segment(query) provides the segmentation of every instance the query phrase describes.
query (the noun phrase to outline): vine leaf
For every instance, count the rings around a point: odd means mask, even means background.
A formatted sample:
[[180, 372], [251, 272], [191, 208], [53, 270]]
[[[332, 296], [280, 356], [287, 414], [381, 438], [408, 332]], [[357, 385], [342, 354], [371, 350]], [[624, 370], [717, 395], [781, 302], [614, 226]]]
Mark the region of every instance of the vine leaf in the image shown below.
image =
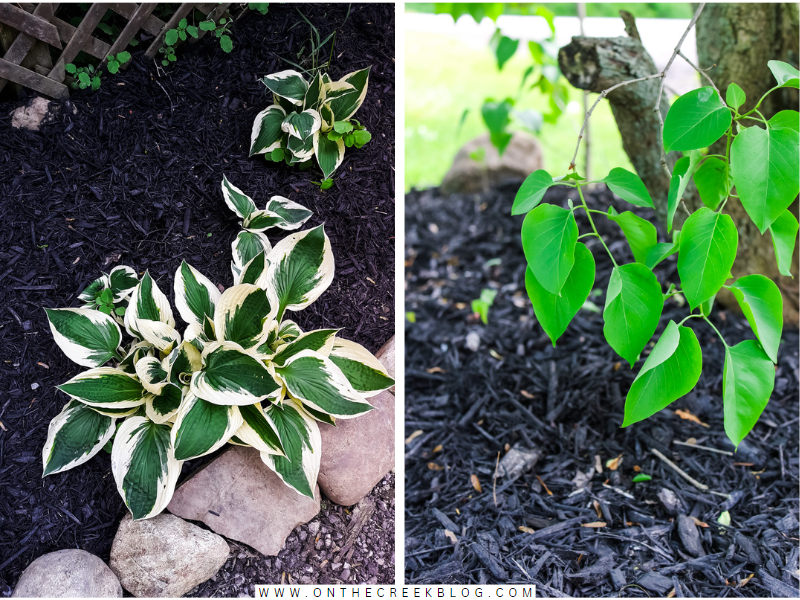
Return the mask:
[[538, 205], [541, 201], [547, 189], [554, 184], [553, 178], [547, 171], [539, 169], [530, 174], [525, 180], [516, 195], [512, 207], [511, 215], [518, 215], [527, 213]]
[[553, 294], [559, 294], [571, 271], [575, 261], [574, 257], [578, 234], [578, 228], [572, 211], [546, 204], [536, 207], [526, 216], [522, 226], [521, 237], [526, 260], [537, 280], [546, 290]]
[[678, 271], [681, 282], [681, 288], [692, 310], [718, 292], [728, 278], [735, 258], [738, 242], [738, 232], [730, 215], [719, 214], [703, 206], [687, 219], [681, 232], [678, 262]]
[[730, 190], [729, 175], [726, 161], [715, 157], [707, 158], [698, 168], [693, 175], [693, 179], [703, 204], [712, 210], [716, 210], [722, 202], [728, 195]]
[[800, 133], [790, 128], [774, 129], [764, 129], [754, 126], [741, 131], [734, 140], [731, 146], [731, 174], [742, 204], [749, 216], [763, 234], [769, 227], [790, 205], [800, 191], [800, 171], [797, 166], [800, 161]]
[[663, 309], [663, 295], [657, 279], [651, 270], [639, 263], [633, 263], [616, 267], [610, 277], [603, 317], [605, 322], [603, 331], [606, 339], [613, 349], [629, 363], [632, 368], [642, 351], [655, 332]]
[[777, 363], [778, 348], [780, 343], [783, 321], [783, 305], [781, 292], [775, 283], [764, 275], [754, 274], [740, 278], [728, 288], [733, 294], [767, 355], [773, 363]]
[[779, 270], [782, 275], [792, 277], [791, 273], [792, 259], [797, 238], [798, 232], [798, 221], [790, 211], [786, 210], [770, 225], [770, 231], [772, 236], [774, 249]]
[[736, 447], [752, 429], [766, 406], [774, 387], [775, 371], [772, 362], [758, 343], [754, 340], [746, 340], [732, 347], [726, 347], [723, 381], [724, 426], [727, 435]]
[[626, 211], [620, 214], [613, 207], [609, 207], [608, 218], [618, 224], [621, 228], [627, 240], [633, 254], [635, 261], [645, 265], [648, 251], [657, 244], [657, 231], [653, 224], [630, 211]]
[[663, 139], [665, 151], [687, 151], [709, 147], [726, 132], [732, 123], [732, 117], [730, 109], [725, 105], [717, 92], [710, 85], [686, 93], [679, 97], [670, 108], [664, 123]]
[[595, 262], [591, 253], [583, 243], [577, 243], [575, 250], [575, 262], [561, 291], [560, 295], [553, 294], [544, 288], [537, 280], [530, 266], [526, 269], [525, 281], [528, 294], [538, 321], [551, 340], [554, 348], [558, 339], [566, 330], [569, 324], [588, 298], [595, 280]]
[[641, 179], [635, 174], [622, 168], [617, 167], [611, 170], [603, 180], [607, 185], [611, 191], [621, 198], [637, 206], [643, 207], [654, 208], [652, 199], [647, 189]]
[[676, 162], [670, 182], [668, 194], [667, 221], [668, 232], [672, 231], [674, 216], [678, 206], [697, 166], [702, 157], [698, 151], [691, 151], [688, 156], [684, 156]]
[[702, 354], [696, 336], [690, 328], [677, 325], [674, 321], [670, 321], [633, 383], [626, 398], [624, 419], [622, 427], [647, 419], [693, 389], [699, 379], [702, 369]]

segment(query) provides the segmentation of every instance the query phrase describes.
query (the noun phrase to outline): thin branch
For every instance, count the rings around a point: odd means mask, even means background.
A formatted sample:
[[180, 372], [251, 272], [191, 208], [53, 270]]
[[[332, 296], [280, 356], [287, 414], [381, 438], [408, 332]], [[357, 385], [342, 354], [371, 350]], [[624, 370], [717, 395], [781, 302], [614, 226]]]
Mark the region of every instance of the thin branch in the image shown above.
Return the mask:
[[680, 50], [677, 54], [682, 58], [696, 71], [709, 82], [709, 83], [717, 93], [717, 94], [721, 96], [719, 90], [716, 86], [713, 81], [706, 72], [717, 66], [715, 64], [705, 69], [701, 69], [696, 65]]
[[699, 490], [703, 491], [707, 491], [709, 490], [708, 486], [697, 481], [679, 467], [672, 461], [655, 448], [651, 448], [651, 452], [659, 458], [666, 464], [673, 469], [680, 475]]

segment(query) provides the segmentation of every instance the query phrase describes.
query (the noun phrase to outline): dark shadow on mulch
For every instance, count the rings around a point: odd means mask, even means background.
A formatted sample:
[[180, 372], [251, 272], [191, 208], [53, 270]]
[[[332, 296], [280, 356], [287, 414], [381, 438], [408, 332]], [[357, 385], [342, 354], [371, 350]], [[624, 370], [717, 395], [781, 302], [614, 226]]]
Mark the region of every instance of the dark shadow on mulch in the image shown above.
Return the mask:
[[[637, 597], [667, 596], [673, 589], [676, 597], [798, 596], [798, 331], [784, 330], [774, 392], [760, 421], [732, 456], [675, 444], [695, 437], [696, 444], [729, 452], [734, 450], [724, 434], [721, 397], [722, 345], [709, 326], [691, 320], [703, 350], [704, 372], [695, 390], [649, 420], [621, 429], [625, 396], [642, 362], [632, 372], [604, 341], [602, 315], [582, 309], [554, 349], [535, 319], [524, 286], [525, 261], [519, 235], [522, 218], [508, 215], [517, 188], [512, 186], [477, 196], [440, 197], [436, 189], [406, 195], [406, 310], [415, 313], [416, 322], [406, 324], [406, 436], [416, 435], [406, 447], [406, 581], [410, 583], [536, 583], [540, 596]], [[493, 477], [497, 460], [512, 446], [541, 453], [534, 469], [514, 481]], [[753, 337], [745, 318], [730, 311], [717, 312], [712, 320], [730, 344]], [[585, 238], [597, 262], [596, 290], [590, 300], [602, 309], [612, 263], [595, 238]], [[618, 260], [633, 261], [619, 229], [600, 217], [595, 220]], [[470, 303], [487, 287], [500, 289], [485, 326], [471, 315]], [[656, 457], [651, 449], [659, 450], [690, 475], [726, 497], [700, 491]], [[602, 186], [587, 195], [590, 206], [605, 211], [612, 202], [621, 211], [629, 208]], [[680, 320], [689, 310], [669, 300], [657, 336], [671, 319]], [[656, 269], [660, 281], [678, 281], [674, 256]], [[552, 187], [545, 200], [566, 206], [567, 191]], [[677, 417], [675, 409], [689, 410], [706, 426]], [[631, 482], [639, 470], [653, 477], [648, 483]], [[613, 472], [604, 463], [621, 455], [623, 463]], [[467, 337], [481, 340], [476, 352], [467, 349]], [[726, 509], [732, 517], [726, 528], [717, 520]], [[577, 212], [582, 233], [589, 229], [582, 210]], [[483, 492], [472, 487], [475, 474]], [[580, 526], [600, 522], [604, 527]]]
[[[144, 58], [141, 43], [127, 71], [106, 78], [99, 92], [75, 92], [52, 122], [37, 132], [11, 129], [8, 113], [21, 102], [0, 104], [0, 287], [0, 579], [0, 595], [8, 595], [23, 569], [37, 556], [60, 549], [80, 547], [107, 560], [115, 529], [124, 512], [105, 453], [66, 473], [42, 479], [41, 450], [49, 422], [67, 401], [54, 387], [83, 369], [68, 361], [53, 342], [42, 307], [78, 306], [76, 295], [92, 280], [117, 264], [129, 264], [141, 272], [147, 268], [171, 300], [174, 272], [184, 258], [216, 283], [231, 286], [230, 244], [241, 226], [224, 204], [219, 189], [223, 173], [262, 207], [271, 195], [284, 195], [315, 211], [308, 228], [324, 222], [336, 260], [336, 276], [329, 290], [309, 308], [293, 315], [303, 328], [342, 327], [342, 335], [376, 351], [394, 332], [394, 5], [351, 5], [333, 5], [303, 4], [300, 8], [323, 36], [338, 29], [330, 73], [335, 78], [372, 64], [368, 95], [356, 116], [373, 134], [372, 141], [361, 150], [349, 149], [330, 190], [323, 192], [308, 182], [321, 179], [316, 168], [306, 172], [247, 156], [253, 119], [271, 101], [258, 77], [290, 67], [278, 57], [294, 60], [308, 37], [308, 28], [293, 5], [272, 4], [266, 17], [254, 13], [234, 25], [234, 52], [225, 55], [211, 36], [178, 50], [179, 62], [164, 72]], [[350, 581], [394, 582], [393, 558], [376, 574], [355, 567]], [[391, 527], [378, 539], [379, 529], [370, 530], [376, 544], [394, 556], [394, 535]], [[299, 558], [284, 570], [296, 581], [303, 575], [304, 564]], [[257, 571], [259, 576], [281, 574], [275, 569]], [[201, 464], [201, 459], [185, 466], [186, 474]], [[203, 593], [220, 594], [212, 584]], [[327, 501], [328, 511], [341, 512]]]

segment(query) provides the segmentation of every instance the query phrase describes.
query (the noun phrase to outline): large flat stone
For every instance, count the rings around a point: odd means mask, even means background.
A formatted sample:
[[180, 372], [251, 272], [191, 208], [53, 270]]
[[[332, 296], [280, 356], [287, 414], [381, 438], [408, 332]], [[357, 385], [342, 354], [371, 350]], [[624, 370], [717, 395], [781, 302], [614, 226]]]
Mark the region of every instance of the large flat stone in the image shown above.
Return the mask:
[[129, 513], [123, 518], [112, 545], [109, 565], [119, 579], [124, 588], [136, 597], [179, 597], [215, 575], [226, 561], [230, 551], [226, 542], [221, 537], [170, 514], [163, 513], [151, 519], [133, 521]]
[[81, 549], [67, 549], [46, 554], [35, 559], [24, 571], [11, 597], [29, 598], [68, 597], [85, 598], [122, 597], [122, 588], [117, 577], [100, 558]]
[[319, 488], [315, 489], [315, 500], [302, 496], [284, 484], [280, 478], [263, 463], [258, 452], [251, 448], [234, 446], [196, 473], [176, 490], [168, 508], [171, 513], [186, 519], [204, 522], [214, 531], [228, 538], [248, 544], [265, 555], [277, 555], [283, 547], [286, 538], [294, 528], [309, 521], [318, 514], [320, 506]]
[[395, 396], [387, 390], [369, 399], [375, 410], [353, 419], [337, 419], [337, 427], [319, 423], [322, 443], [321, 465], [318, 480], [320, 488], [332, 501], [345, 506], [354, 505], [367, 495], [382, 478], [395, 467], [394, 436]]

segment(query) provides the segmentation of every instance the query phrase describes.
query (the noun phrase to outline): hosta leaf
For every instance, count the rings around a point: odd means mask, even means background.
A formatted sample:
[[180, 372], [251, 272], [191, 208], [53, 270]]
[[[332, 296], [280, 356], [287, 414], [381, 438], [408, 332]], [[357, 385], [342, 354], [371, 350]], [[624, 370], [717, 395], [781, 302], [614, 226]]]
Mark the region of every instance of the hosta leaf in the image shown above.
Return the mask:
[[129, 306], [125, 314], [125, 325], [131, 335], [139, 337], [139, 322], [143, 320], [166, 323], [170, 328], [174, 328], [175, 324], [171, 307], [167, 298], [152, 279], [148, 272], [145, 273], [141, 280], [133, 290]]
[[540, 205], [527, 214], [523, 223], [521, 233], [523, 248], [527, 262], [538, 282], [548, 291], [553, 294], [559, 294], [573, 266], [578, 234], [578, 228], [572, 211], [549, 205]]
[[754, 274], [739, 278], [728, 289], [732, 292], [755, 334], [761, 343], [768, 357], [776, 364], [783, 324], [783, 305], [781, 292], [775, 283], [764, 275]]
[[257, 255], [261, 252], [267, 254], [271, 251], [272, 247], [266, 235], [260, 232], [240, 231], [232, 245], [232, 249], [233, 263], [241, 268], [253, 259]]
[[513, 202], [511, 215], [520, 215], [528, 212], [539, 205], [545, 193], [554, 183], [552, 176], [546, 171], [540, 169], [532, 173], [527, 177], [518, 191]]
[[729, 179], [729, 175], [726, 162], [716, 157], [712, 157], [707, 159], [698, 167], [693, 176], [693, 179], [703, 203], [711, 210], [716, 210], [724, 199], [728, 196], [730, 190]]
[[110, 316], [95, 310], [80, 308], [65, 308], [63, 309], [45, 309], [54, 340], [68, 358], [79, 365], [87, 367], [97, 367], [104, 364], [114, 356], [121, 341], [121, 333], [118, 325]]
[[272, 196], [268, 202], [266, 208], [269, 211], [280, 216], [283, 220], [282, 224], [278, 225], [281, 229], [288, 230], [294, 230], [301, 226], [313, 215], [312, 211], [297, 203], [291, 200], [281, 196]]
[[611, 206], [608, 212], [608, 218], [618, 224], [621, 228], [631, 249], [635, 260], [640, 263], [645, 264], [648, 250], [657, 244], [657, 231], [653, 224], [630, 211], [626, 211], [620, 214]]
[[91, 283], [78, 295], [78, 299], [83, 302], [91, 304], [94, 303], [97, 298], [105, 289], [110, 287], [109, 279], [107, 275], [103, 275]]
[[156, 424], [145, 417], [135, 416], [127, 419], [118, 430], [115, 438], [111, 456], [112, 470], [119, 493], [135, 520], [149, 518], [158, 515], [168, 504], [172, 497], [181, 468], [181, 463], [175, 459], [170, 439], [170, 426], [165, 424]]
[[719, 214], [703, 206], [687, 219], [681, 232], [678, 267], [682, 290], [692, 310], [718, 292], [729, 276], [736, 254], [738, 242], [738, 233], [730, 215]]
[[175, 303], [179, 313], [186, 323], [198, 322], [202, 323], [207, 316], [213, 319], [214, 315], [214, 308], [220, 297], [220, 291], [210, 280], [183, 260], [175, 275], [174, 282]]
[[142, 319], [137, 321], [136, 325], [142, 338], [154, 346], [162, 352], [169, 353], [176, 345], [181, 343], [180, 333], [169, 324], [159, 321], [154, 321]]
[[795, 110], [784, 110], [777, 113], [771, 118], [769, 119], [768, 124], [770, 129], [782, 129], [787, 128], [796, 131], [800, 131], [800, 113]]
[[143, 387], [152, 394], [160, 394], [165, 385], [168, 383], [168, 372], [162, 367], [162, 361], [155, 357], [144, 357], [135, 364], [136, 373]]
[[290, 155], [289, 165], [309, 161], [315, 152], [314, 138], [318, 133], [305, 139], [301, 139], [296, 137], [289, 137], [287, 143], [287, 148], [286, 148]]
[[617, 167], [612, 169], [609, 173], [603, 180], [607, 185], [611, 191], [621, 198], [637, 206], [653, 208], [654, 207], [651, 196], [641, 179], [635, 174], [625, 169]]
[[651, 270], [639, 263], [632, 263], [614, 268], [610, 277], [603, 314], [604, 322], [604, 335], [610, 346], [632, 366], [655, 332], [663, 309], [663, 297], [660, 284]]
[[336, 340], [335, 336], [338, 330], [332, 329], [321, 329], [302, 334], [289, 343], [278, 348], [275, 354], [270, 361], [278, 366], [282, 366], [288, 359], [304, 350], [312, 350], [324, 356], [329, 356]]
[[217, 339], [235, 342], [246, 350], [260, 344], [277, 312], [277, 304], [274, 299], [270, 299], [267, 292], [256, 285], [248, 284], [241, 284], [227, 289], [221, 296], [217, 306], [214, 323]]
[[149, 394], [146, 396], [145, 409], [145, 413], [148, 418], [154, 422], [160, 424], [169, 421], [175, 417], [180, 406], [183, 396], [183, 387], [168, 383], [164, 387], [159, 394]]
[[350, 384], [342, 372], [330, 359], [310, 350], [304, 350], [289, 359], [283, 367], [276, 367], [275, 372], [282, 379], [291, 395], [312, 408], [340, 418], [350, 418], [364, 413], [374, 408]]
[[188, 341], [185, 341], [170, 352], [162, 363], [164, 368], [167, 372], [169, 381], [175, 385], [188, 384], [190, 377], [193, 372], [198, 371], [202, 368], [202, 361], [200, 351]]
[[118, 368], [123, 371], [129, 374], [136, 375], [135, 364], [145, 356], [152, 356], [154, 349], [152, 345], [145, 341], [141, 341], [132, 345], [126, 354], [123, 360], [119, 363]]
[[277, 335], [280, 339], [287, 343], [296, 339], [303, 333], [299, 326], [294, 322], [290, 320], [283, 320], [280, 325]]
[[318, 109], [320, 104], [324, 102], [326, 98], [326, 87], [322, 79], [321, 71], [317, 71], [317, 73], [310, 82], [304, 99], [303, 106], [312, 109]]
[[68, 381], [56, 387], [74, 399], [94, 406], [114, 408], [127, 408], [143, 404], [145, 391], [141, 383], [123, 371], [109, 367], [99, 367], [80, 373]]
[[569, 324], [588, 298], [595, 281], [595, 262], [591, 253], [583, 243], [577, 243], [575, 251], [575, 262], [561, 291], [560, 295], [553, 294], [545, 289], [536, 279], [529, 265], [526, 269], [525, 282], [527, 292], [532, 304], [537, 319], [555, 347], [556, 342], [566, 330]]
[[626, 398], [624, 420], [622, 427], [644, 420], [692, 390], [699, 379], [702, 368], [702, 356], [699, 344], [694, 333], [690, 328], [677, 325], [674, 321], [670, 321], [634, 381]]
[[256, 284], [265, 273], [266, 269], [266, 257], [264, 252], [262, 251], [242, 268], [240, 273], [234, 277], [234, 285], [247, 284]]
[[326, 290], [332, 281], [334, 273], [334, 260], [329, 239], [324, 232], [324, 225], [311, 229], [289, 235], [274, 246], [267, 259], [269, 264], [267, 269], [266, 288], [274, 291], [278, 300], [278, 318], [281, 318], [285, 310], [299, 311], [308, 306]]
[[200, 398], [216, 404], [243, 406], [255, 403], [280, 394], [281, 386], [274, 380], [263, 363], [246, 353], [242, 347], [230, 341], [209, 343], [204, 350], [202, 355], [204, 366], [203, 371], [194, 373], [191, 380], [191, 391]]
[[226, 443], [236, 432], [240, 427], [243, 421], [238, 407], [214, 404], [198, 398], [192, 393], [188, 392], [179, 409], [171, 433], [172, 444], [175, 450], [175, 455], [178, 460], [190, 460], [213, 452]]
[[767, 63], [769, 68], [776, 80], [779, 86], [796, 88], [800, 87], [800, 73], [798, 69], [787, 63], [780, 61], [772, 60]]
[[755, 340], [746, 340], [732, 347], [726, 347], [723, 379], [724, 427], [728, 437], [736, 447], [752, 429], [766, 406], [773, 390], [775, 377], [774, 365], [762, 348]]
[[798, 235], [798, 220], [790, 211], [786, 210], [770, 225], [770, 232], [772, 236], [773, 244], [779, 271], [782, 275], [792, 277], [791, 273], [792, 259], [795, 245]]
[[355, 88], [349, 93], [334, 97], [335, 93], [334, 89], [329, 87], [329, 91], [327, 93], [328, 99], [326, 103], [331, 109], [337, 120], [342, 121], [349, 120], [357, 111], [363, 102], [367, 92], [371, 66], [367, 68], [347, 74], [347, 75], [338, 81], [351, 85]]
[[325, 133], [331, 130], [335, 122], [335, 118], [332, 111], [328, 105], [324, 104], [319, 107], [319, 112], [321, 120], [321, 131]]
[[43, 461], [43, 476], [63, 472], [88, 461], [102, 449], [115, 432], [115, 419], [101, 414], [81, 402], [71, 400], [56, 417], [52, 419], [49, 425], [47, 438], [42, 451]]
[[711, 145], [721, 137], [731, 125], [732, 119], [731, 113], [718, 94], [712, 87], [706, 86], [686, 93], [679, 97], [672, 105], [669, 110], [664, 123], [663, 138], [665, 151], [686, 151], [705, 148]]
[[281, 130], [292, 136], [304, 140], [320, 129], [321, 124], [321, 120], [317, 110], [309, 109], [299, 113], [289, 113], [281, 124]]
[[313, 498], [321, 460], [321, 438], [317, 424], [313, 419], [304, 414], [303, 410], [293, 400], [288, 400], [281, 405], [271, 405], [265, 412], [276, 426], [286, 456], [283, 456], [262, 452], [261, 457], [264, 463], [269, 467], [290, 487], [302, 495]]
[[360, 393], [363, 397], [368, 398], [376, 395], [381, 391], [389, 388], [395, 383], [381, 362], [364, 347], [354, 342], [340, 338], [336, 338], [329, 356], [330, 360], [340, 369], [354, 390]]
[[224, 199], [228, 207], [238, 216], [244, 220], [257, 210], [254, 201], [238, 188], [230, 183], [224, 174], [221, 186]]
[[670, 185], [668, 193], [667, 216], [667, 224], [668, 232], [672, 231], [674, 216], [677, 209], [683, 197], [683, 195], [702, 156], [698, 151], [691, 151], [688, 156], [684, 156], [676, 162], [670, 181]]
[[281, 126], [286, 116], [286, 111], [279, 105], [275, 104], [269, 106], [258, 114], [254, 121], [251, 136], [251, 142], [249, 155], [264, 154], [271, 152], [281, 146], [281, 139], [285, 136]]
[[325, 179], [329, 178], [332, 173], [339, 167], [344, 158], [345, 146], [342, 139], [334, 140], [330, 140], [328, 136], [319, 131], [314, 134], [313, 141], [313, 151], [317, 158], [319, 166], [323, 173]]
[[133, 289], [139, 282], [137, 274], [131, 267], [120, 265], [111, 270], [108, 276], [109, 287], [114, 294], [115, 298], [120, 298], [129, 295]]
[[260, 402], [252, 405], [239, 407], [243, 421], [236, 433], [236, 437], [243, 442], [266, 454], [284, 454], [283, 447], [275, 424], [269, 415], [269, 411], [265, 412]]
[[258, 210], [251, 213], [243, 222], [243, 227], [247, 230], [253, 232], [262, 232], [270, 228], [279, 226], [283, 223], [283, 219], [278, 215], [268, 210]]
[[764, 129], [754, 126], [743, 130], [735, 138], [731, 146], [731, 174], [741, 202], [750, 217], [763, 234], [769, 227], [791, 204], [800, 190], [800, 133], [792, 129]]
[[292, 70], [286, 70], [265, 76], [262, 80], [265, 86], [277, 96], [284, 99], [297, 106], [302, 106], [308, 88], [308, 84], [301, 74]]

